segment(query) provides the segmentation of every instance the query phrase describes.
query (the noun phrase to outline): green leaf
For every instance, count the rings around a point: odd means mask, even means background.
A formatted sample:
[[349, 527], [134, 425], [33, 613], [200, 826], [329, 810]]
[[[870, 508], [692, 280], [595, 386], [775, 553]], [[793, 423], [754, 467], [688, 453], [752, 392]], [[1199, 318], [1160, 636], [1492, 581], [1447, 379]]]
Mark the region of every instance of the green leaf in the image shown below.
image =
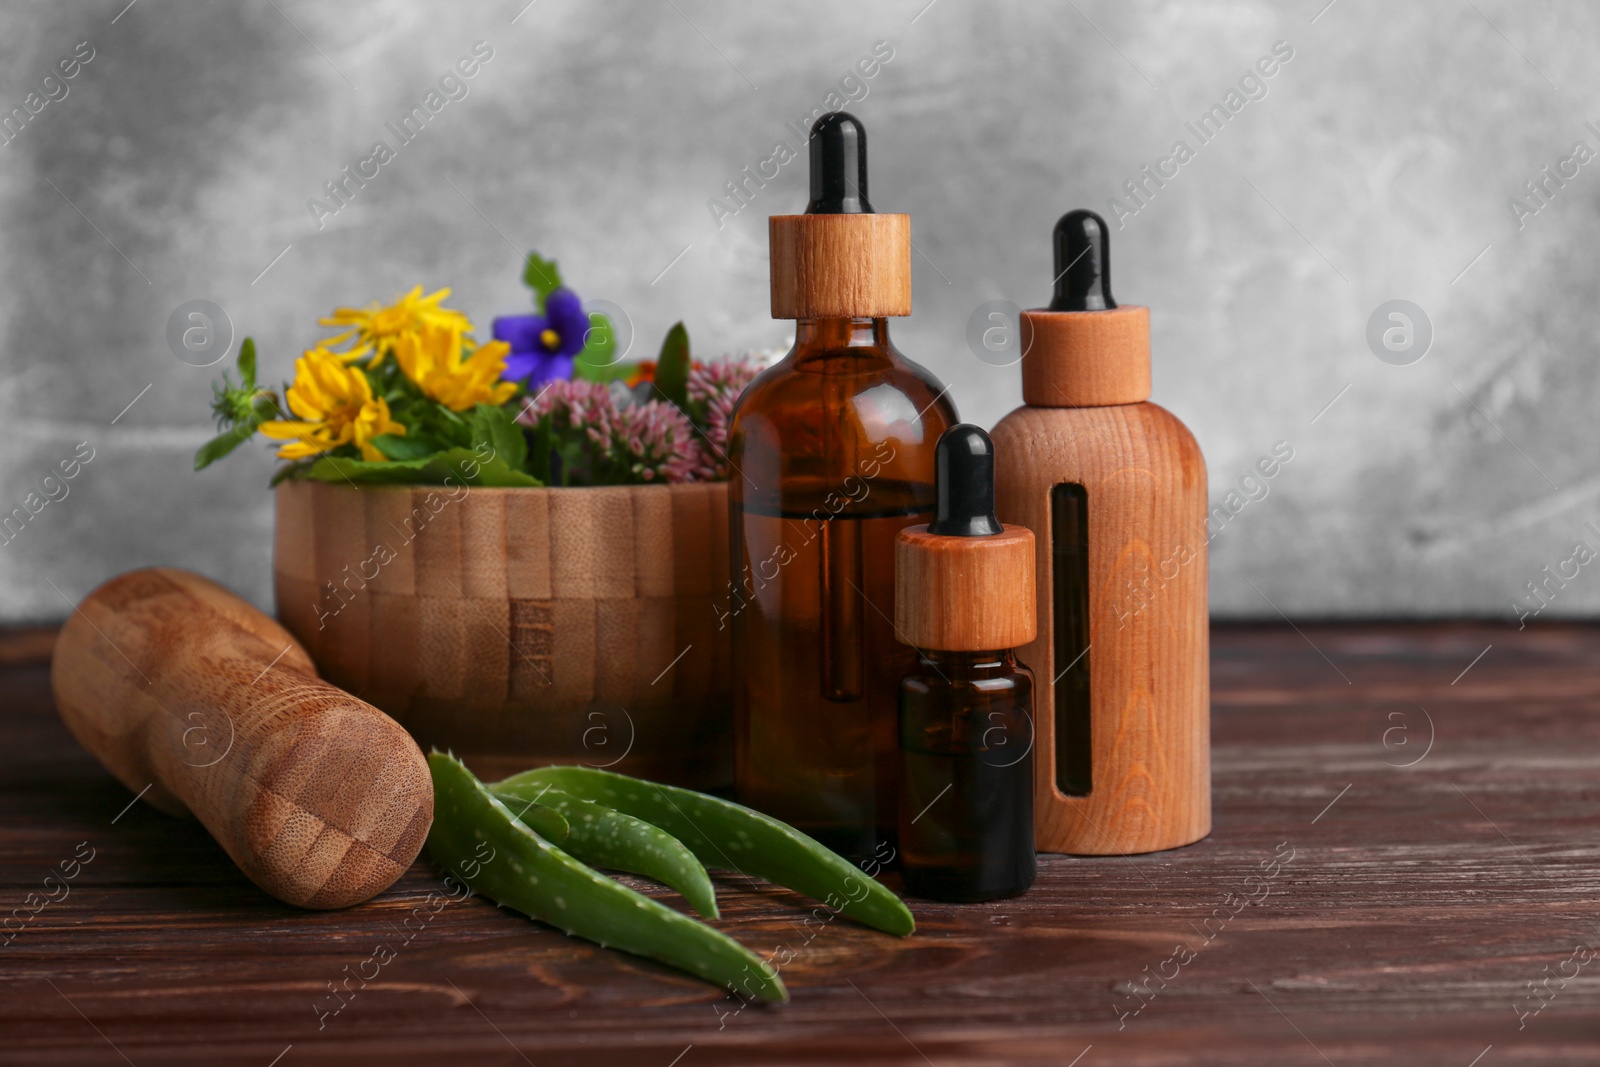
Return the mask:
[[618, 374], [618, 355], [616, 351], [616, 326], [611, 325], [611, 319], [598, 312], [589, 312], [589, 330], [584, 331], [584, 346], [573, 359], [573, 377], [594, 382], [605, 382], [615, 378], [627, 378], [627, 374]]
[[526, 259], [523, 280], [535, 293], [537, 307], [542, 313], [547, 296], [562, 285], [562, 280], [556, 261], [543, 259], [537, 252], [530, 252]]
[[251, 415], [256, 425], [278, 418], [282, 413], [275, 394], [270, 391], [264, 391], [255, 396], [251, 403]]
[[372, 438], [371, 443], [390, 460], [412, 460], [425, 459], [438, 451], [437, 445], [417, 435], [401, 435], [385, 434]]
[[690, 366], [690, 347], [688, 333], [681, 320], [670, 329], [664, 340], [654, 376], [655, 392], [681, 409], [687, 406], [687, 382]]
[[581, 356], [575, 361], [573, 378], [577, 380], [604, 382], [627, 379], [639, 370], [639, 363], [590, 364], [584, 361]]
[[473, 448], [481, 454], [486, 454], [502, 461], [511, 470], [523, 470], [527, 459], [527, 443], [521, 427], [516, 423], [512, 412], [506, 408], [479, 403], [469, 416]]
[[228, 454], [253, 436], [257, 428], [254, 423], [246, 422], [235, 426], [213, 438], [198, 449], [194, 457], [195, 471], [200, 470]]
[[538, 423], [531, 433], [532, 442], [531, 451], [526, 467], [534, 476], [548, 483], [554, 481], [551, 466], [554, 432], [552, 418], [547, 415], [539, 419]]
[[523, 471], [512, 468], [497, 456], [480, 464], [480, 474], [475, 484], [487, 487], [539, 487], [545, 485], [542, 480]]
[[303, 475], [307, 479], [337, 484], [343, 482], [378, 484], [441, 484], [443, 479], [433, 479], [424, 475], [424, 468], [433, 457], [406, 461], [371, 461], [341, 457], [325, 456], [315, 460]]
[[257, 380], [257, 358], [256, 349], [253, 338], [247, 337], [243, 341], [237, 359], [237, 366], [241, 376], [242, 388], [246, 391], [254, 390]]
[[309, 469], [310, 464], [306, 462], [297, 462], [295, 463], [286, 463], [275, 472], [268, 486], [274, 488], [282, 482], [292, 477], [303, 477]]
[[485, 459], [484, 454], [468, 448], [452, 448], [422, 459], [386, 461], [370, 461], [333, 456], [317, 459], [303, 475], [309, 479], [331, 483], [440, 485], [457, 483], [472, 486], [526, 487], [544, 484], [521, 470], [511, 469], [498, 454]]

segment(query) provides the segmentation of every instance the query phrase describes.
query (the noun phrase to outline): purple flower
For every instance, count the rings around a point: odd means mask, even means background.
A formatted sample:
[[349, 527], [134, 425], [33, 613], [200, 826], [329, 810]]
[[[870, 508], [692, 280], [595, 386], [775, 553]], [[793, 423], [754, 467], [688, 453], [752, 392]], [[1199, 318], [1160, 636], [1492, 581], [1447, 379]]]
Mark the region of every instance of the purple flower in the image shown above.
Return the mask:
[[501, 316], [493, 320], [493, 337], [510, 345], [503, 378], [522, 382], [531, 391], [550, 381], [570, 378], [575, 355], [583, 349], [590, 321], [579, 297], [569, 289], [559, 287], [546, 296], [544, 315]]

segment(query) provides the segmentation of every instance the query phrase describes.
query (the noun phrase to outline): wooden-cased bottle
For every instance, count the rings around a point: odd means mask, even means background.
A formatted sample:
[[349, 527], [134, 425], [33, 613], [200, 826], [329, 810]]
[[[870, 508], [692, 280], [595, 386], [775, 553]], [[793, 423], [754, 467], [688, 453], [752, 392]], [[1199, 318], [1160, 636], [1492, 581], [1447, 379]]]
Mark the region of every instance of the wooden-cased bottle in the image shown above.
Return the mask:
[[1082, 854], [1130, 854], [1171, 848], [1198, 841], [1211, 830], [1207, 579], [1207, 491], [1204, 461], [1193, 435], [1173, 414], [1150, 402], [1149, 308], [1115, 304], [1109, 288], [1109, 231], [1095, 213], [1075, 210], [1062, 218], [1055, 230], [1056, 292], [1050, 308], [1021, 313], [1023, 407], [1004, 417], [992, 432], [996, 453], [996, 512], [1002, 522], [1026, 526], [1036, 534], [1038, 636], [1019, 652], [1037, 672], [1035, 834], [1040, 851]]

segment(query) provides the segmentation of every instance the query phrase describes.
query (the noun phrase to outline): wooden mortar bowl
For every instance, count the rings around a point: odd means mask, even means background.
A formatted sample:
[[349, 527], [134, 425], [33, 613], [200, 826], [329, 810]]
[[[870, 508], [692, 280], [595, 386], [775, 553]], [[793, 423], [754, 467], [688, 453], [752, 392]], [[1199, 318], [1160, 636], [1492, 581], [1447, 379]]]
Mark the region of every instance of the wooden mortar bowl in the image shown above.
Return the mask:
[[580, 763], [701, 789], [732, 782], [732, 750], [727, 486], [723, 483], [585, 488], [476, 488], [440, 486], [362, 486], [287, 480], [276, 489], [274, 575], [278, 619], [309, 651], [324, 678], [392, 715], [426, 748], [450, 749], [486, 779], [549, 763]]

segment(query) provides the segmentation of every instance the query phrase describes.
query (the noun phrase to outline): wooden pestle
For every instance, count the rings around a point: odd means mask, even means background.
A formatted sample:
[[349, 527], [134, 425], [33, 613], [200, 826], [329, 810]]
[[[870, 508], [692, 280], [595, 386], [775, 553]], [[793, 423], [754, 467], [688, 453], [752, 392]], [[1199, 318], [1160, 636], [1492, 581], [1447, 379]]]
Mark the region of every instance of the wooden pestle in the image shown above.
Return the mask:
[[394, 883], [417, 856], [432, 822], [433, 796], [430, 774], [419, 748], [405, 730], [381, 711], [322, 681], [304, 648], [281, 626], [218, 584], [182, 570], [152, 567], [115, 577], [90, 594], [64, 625], [54, 648], [51, 682], [59, 711], [74, 736], [130, 789], [169, 815], [194, 814], [256, 885], [288, 903], [309, 908], [338, 908], [368, 900]]

